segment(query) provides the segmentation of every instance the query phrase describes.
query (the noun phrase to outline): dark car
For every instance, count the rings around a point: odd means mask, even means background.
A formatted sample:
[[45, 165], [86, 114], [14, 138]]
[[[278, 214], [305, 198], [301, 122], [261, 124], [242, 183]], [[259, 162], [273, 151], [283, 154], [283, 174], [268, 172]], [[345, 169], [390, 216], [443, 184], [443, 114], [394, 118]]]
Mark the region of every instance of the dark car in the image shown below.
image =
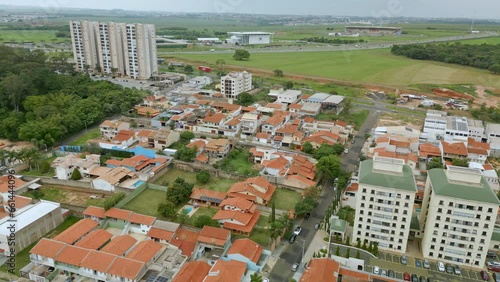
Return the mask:
[[483, 271], [480, 272], [481, 279], [484, 281], [488, 281], [490, 280], [490, 276], [489, 276], [488, 272], [483, 270]]
[[447, 273], [449, 274], [453, 274], [453, 268], [450, 264], [446, 264], [445, 268]]
[[421, 268], [422, 266], [422, 264], [420, 260], [418, 259], [415, 260], [415, 265], [417, 268]]
[[493, 273], [492, 275], [493, 281], [498, 282], [500, 282], [500, 275], [497, 273]]
[[410, 279], [410, 274], [406, 272], [403, 274], [403, 277], [404, 281], [410, 281], [411, 277]]
[[395, 272], [393, 270], [388, 270], [387, 275], [387, 276], [391, 278], [395, 278]]
[[424, 276], [420, 276], [419, 278], [419, 282], [426, 282], [426, 278]]
[[296, 235], [292, 235], [289, 239], [289, 243], [294, 243], [295, 239], [296, 239]]
[[418, 276], [416, 274], [412, 274], [411, 277], [411, 282], [419, 282]]
[[306, 213], [304, 217], [307, 221], [309, 219], [311, 214], [310, 213]]
[[492, 258], [496, 259], [497, 257], [496, 253], [494, 252], [487, 252], [487, 258]]

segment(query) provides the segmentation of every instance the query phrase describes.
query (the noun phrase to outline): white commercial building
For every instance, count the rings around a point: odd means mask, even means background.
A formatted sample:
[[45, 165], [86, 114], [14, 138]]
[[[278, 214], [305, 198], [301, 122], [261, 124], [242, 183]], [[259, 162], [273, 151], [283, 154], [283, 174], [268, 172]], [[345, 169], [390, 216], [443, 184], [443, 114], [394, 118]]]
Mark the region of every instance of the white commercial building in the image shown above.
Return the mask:
[[272, 41], [272, 37], [273, 33], [265, 32], [228, 32], [228, 35], [230, 35], [228, 42], [233, 44], [240, 45], [265, 44], [270, 44]]
[[467, 119], [468, 128], [469, 132], [469, 137], [474, 139], [474, 140], [478, 142], [482, 142], [486, 140], [485, 129], [482, 121], [481, 120]]
[[299, 98], [302, 93], [300, 90], [287, 90], [283, 92], [278, 94], [277, 97], [276, 103], [287, 104], [289, 104], [288, 105], [296, 102]]
[[148, 79], [158, 73], [156, 44], [155, 33], [155, 26], [150, 24], [133, 24], [106, 22], [70, 21], [71, 36], [74, 56], [77, 70], [84, 71], [84, 70], [99, 71], [108, 74], [115, 74], [129, 77], [137, 79]]
[[484, 266], [487, 252], [489, 247], [500, 202], [483, 176], [480, 170], [453, 166], [448, 166], [447, 170], [441, 169], [430, 169], [428, 173], [421, 213], [420, 225], [424, 227], [424, 233], [421, 245], [424, 258], [433, 259], [465, 266], [480, 268]]
[[443, 140], [445, 135], [447, 122], [447, 113], [439, 111], [432, 110], [428, 110], [426, 116], [424, 123], [423, 133], [426, 133], [429, 142], [433, 142]]
[[447, 122], [445, 134], [445, 140], [448, 141], [459, 141], [467, 143], [467, 140], [469, 136], [469, 130], [467, 118], [463, 117], [449, 116], [451, 117], [447, 117]]
[[221, 91], [224, 97], [228, 98], [237, 99], [239, 95], [244, 92], [252, 89], [252, 74], [245, 71], [241, 72], [232, 72], [226, 75], [221, 77]]
[[352, 239], [352, 243], [356, 244], [358, 240], [377, 243], [379, 249], [395, 251], [402, 254], [406, 252], [414, 201], [417, 190], [416, 184], [411, 166], [405, 165], [405, 160], [381, 157], [374, 157], [373, 160], [366, 160], [360, 163], [359, 174], [359, 187], [356, 196], [356, 209]]

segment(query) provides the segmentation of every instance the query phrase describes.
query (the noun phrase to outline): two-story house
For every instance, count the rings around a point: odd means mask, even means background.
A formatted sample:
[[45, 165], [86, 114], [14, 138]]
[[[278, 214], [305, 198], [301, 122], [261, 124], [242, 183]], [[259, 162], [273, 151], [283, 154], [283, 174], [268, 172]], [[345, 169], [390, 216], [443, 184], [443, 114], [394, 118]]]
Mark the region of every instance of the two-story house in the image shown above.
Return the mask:
[[89, 155], [85, 155], [85, 158], [83, 159], [79, 156], [74, 154], [70, 154], [65, 156], [56, 158], [51, 165], [54, 169], [57, 178], [61, 180], [66, 180], [70, 179], [75, 169], [77, 169], [82, 177], [89, 177], [90, 171], [96, 167], [100, 167], [100, 155], [95, 155], [93, 154]]
[[126, 122], [123, 122], [115, 120], [105, 120], [99, 127], [101, 134], [102, 138], [107, 140], [111, 140], [112, 139], [117, 135], [119, 131], [124, 130], [129, 130], [130, 128], [130, 124]]
[[205, 151], [206, 153], [209, 158], [222, 159], [226, 157], [230, 150], [230, 143], [228, 139], [212, 139], [206, 144]]
[[249, 235], [252, 231], [260, 217], [260, 211], [256, 211], [256, 205], [250, 201], [240, 197], [230, 198], [226, 199], [220, 203], [218, 212], [211, 219], [218, 221], [221, 226], [226, 229], [230, 230], [237, 233]]

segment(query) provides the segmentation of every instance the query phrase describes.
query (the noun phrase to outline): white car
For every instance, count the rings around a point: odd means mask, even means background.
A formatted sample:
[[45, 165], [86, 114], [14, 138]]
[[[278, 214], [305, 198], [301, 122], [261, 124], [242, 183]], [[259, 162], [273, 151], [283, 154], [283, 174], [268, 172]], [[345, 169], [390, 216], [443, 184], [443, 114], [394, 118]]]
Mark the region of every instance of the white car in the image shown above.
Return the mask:
[[440, 272], [444, 272], [445, 271], [445, 267], [443, 262], [438, 262], [438, 269]]
[[264, 277], [263, 282], [270, 282], [269, 278], [265, 278]]
[[375, 266], [373, 272], [374, 274], [378, 275], [380, 272], [380, 268], [377, 266]]
[[297, 227], [294, 231], [293, 234], [298, 236], [301, 232], [302, 228], [301, 227]]
[[345, 149], [344, 152], [344, 154], [347, 154], [349, 150], [347, 149]]

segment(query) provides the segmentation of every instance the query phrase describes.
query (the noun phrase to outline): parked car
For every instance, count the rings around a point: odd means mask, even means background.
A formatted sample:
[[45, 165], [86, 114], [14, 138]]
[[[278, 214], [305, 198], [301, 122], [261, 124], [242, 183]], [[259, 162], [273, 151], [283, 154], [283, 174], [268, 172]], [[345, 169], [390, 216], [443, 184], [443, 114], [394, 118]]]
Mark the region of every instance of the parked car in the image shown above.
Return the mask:
[[422, 264], [420, 260], [419, 259], [415, 259], [415, 265], [417, 268], [421, 268], [422, 266]]
[[400, 260], [401, 264], [406, 265], [407, 265], [407, 260], [406, 256], [401, 256]]
[[492, 276], [494, 282], [500, 282], [500, 275], [497, 273], [493, 273]]
[[410, 274], [406, 272], [403, 274], [403, 280], [406, 281], [410, 281], [411, 277], [410, 279]]
[[490, 265], [486, 268], [489, 270], [495, 272], [500, 272], [500, 266], [496, 265]]
[[345, 149], [344, 152], [344, 154], [347, 154], [349, 150], [347, 149]]
[[382, 269], [380, 275], [383, 276], [387, 276], [387, 271], [384, 269]]
[[497, 256], [495, 252], [488, 251], [490, 252], [487, 252], [487, 258], [495, 258], [496, 260]]
[[424, 276], [420, 276], [419, 278], [419, 282], [426, 282], [426, 278]]
[[458, 265], [455, 265], [454, 267], [454, 271], [455, 275], [461, 275], [461, 270]]
[[419, 282], [418, 276], [416, 274], [412, 274], [411, 277], [411, 282]]
[[294, 243], [295, 239], [296, 239], [296, 235], [292, 235], [289, 239], [289, 243], [291, 244]]
[[446, 264], [445, 268], [446, 266], [446, 272], [449, 274], [453, 274], [453, 268], [450, 264]]
[[308, 220], [309, 219], [311, 214], [310, 213], [306, 213], [304, 217], [305, 220]]
[[299, 264], [298, 263], [294, 263], [292, 266], [291, 270], [294, 272], [296, 272], [298, 270]]
[[380, 274], [380, 268], [377, 266], [375, 266], [373, 270], [373, 273], [377, 275]]
[[295, 235], [299, 235], [301, 232], [302, 228], [301, 227], [297, 227], [294, 231], [293, 234]]
[[270, 282], [269, 278], [265, 278], [264, 277], [263, 282]]
[[480, 272], [481, 279], [484, 281], [488, 281], [490, 280], [490, 276], [489, 276], [488, 272], [483, 270], [483, 271]]
[[320, 228], [320, 223], [316, 223], [318, 224], [315, 224], [314, 229], [317, 230]]
[[443, 262], [438, 262], [438, 269], [440, 272], [444, 272], [445, 271], [445, 267]]
[[387, 275], [387, 276], [391, 278], [395, 278], [395, 274], [393, 270], [388, 270]]
[[496, 261], [489, 261], [488, 263], [487, 261], [487, 266], [500, 266], [500, 262]]
[[429, 269], [430, 267], [430, 263], [428, 259], [424, 259], [423, 266], [425, 269]]

